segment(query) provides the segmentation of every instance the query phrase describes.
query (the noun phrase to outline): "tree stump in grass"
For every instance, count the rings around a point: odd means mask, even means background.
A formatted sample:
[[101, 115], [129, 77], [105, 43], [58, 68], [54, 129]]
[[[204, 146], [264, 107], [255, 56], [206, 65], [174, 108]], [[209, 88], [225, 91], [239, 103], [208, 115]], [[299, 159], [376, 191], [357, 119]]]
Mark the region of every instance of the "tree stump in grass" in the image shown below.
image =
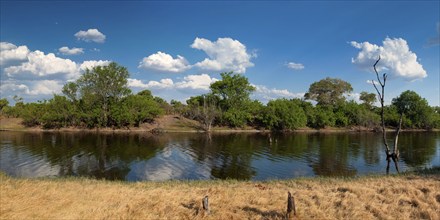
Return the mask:
[[296, 210], [294, 198], [291, 194], [292, 193], [288, 192], [287, 206], [287, 210], [286, 217], [288, 219], [293, 219], [296, 214]]
[[209, 215], [210, 213], [209, 203], [208, 196], [205, 196], [202, 200], [202, 206], [205, 214]]

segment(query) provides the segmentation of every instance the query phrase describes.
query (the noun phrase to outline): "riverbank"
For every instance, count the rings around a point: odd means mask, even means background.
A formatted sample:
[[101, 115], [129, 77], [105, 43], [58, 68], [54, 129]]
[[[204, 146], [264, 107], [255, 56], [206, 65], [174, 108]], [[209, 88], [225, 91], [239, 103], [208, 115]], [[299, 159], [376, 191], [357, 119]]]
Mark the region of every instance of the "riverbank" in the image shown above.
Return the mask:
[[[138, 127], [110, 128], [96, 128], [90, 129], [84, 128], [70, 127], [55, 129], [44, 129], [40, 126], [34, 127], [26, 127], [22, 124], [22, 120], [19, 118], [0, 118], [0, 131], [19, 131], [50, 132], [107, 132], [125, 133], [130, 132], [137, 133], [135, 132], [172, 133], [176, 133], [185, 132], [192, 133], [205, 132], [199, 122], [175, 115], [165, 115], [150, 123], [146, 123], [142, 124]], [[343, 132], [374, 132], [373, 129], [362, 127], [351, 127], [347, 128], [327, 128], [321, 129], [301, 128], [291, 132], [303, 133], [306, 132], [332, 133]], [[211, 132], [216, 133], [247, 133], [270, 132], [267, 130], [261, 130], [250, 127], [242, 128], [238, 129], [225, 127], [213, 127]], [[423, 129], [405, 129], [402, 131], [428, 131]], [[387, 131], [394, 132], [394, 129], [387, 129]], [[432, 131], [440, 131], [440, 129], [435, 129]]]
[[[15, 179], [0, 173], [0, 187], [1, 191], [0, 219], [193, 219], [283, 219], [286, 211], [287, 192], [291, 191], [295, 199], [298, 219], [440, 219], [440, 176], [438, 170], [430, 174], [410, 174], [395, 176], [377, 176], [350, 178], [311, 178], [264, 182], [236, 181], [175, 181], [126, 183], [76, 178], [58, 179]], [[209, 196], [211, 214], [207, 217], [202, 210], [201, 201], [205, 195]]]

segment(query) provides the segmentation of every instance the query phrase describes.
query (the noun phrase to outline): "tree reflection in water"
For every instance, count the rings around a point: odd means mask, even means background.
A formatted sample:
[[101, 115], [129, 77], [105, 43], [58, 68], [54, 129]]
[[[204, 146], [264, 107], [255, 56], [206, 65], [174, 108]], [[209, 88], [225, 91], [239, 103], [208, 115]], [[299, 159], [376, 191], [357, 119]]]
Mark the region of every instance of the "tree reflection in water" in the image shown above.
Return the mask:
[[[149, 179], [154, 180], [155, 176], [161, 176], [170, 179], [178, 178], [185, 179], [237, 179], [246, 180], [296, 177], [298, 172], [307, 175], [334, 176], [352, 176], [375, 172], [382, 172], [386, 163], [383, 153], [380, 133], [307, 133], [271, 134], [272, 143], [267, 133], [251, 134], [172, 134], [154, 135], [147, 133], [123, 134], [84, 132], [35, 133], [29, 132], [0, 132], [0, 170], [10, 175], [27, 177], [51, 175], [60, 176], [84, 176], [107, 179], [136, 181]], [[400, 147], [402, 168], [407, 169], [420, 168], [440, 165], [440, 158], [435, 157], [436, 152], [440, 152], [440, 132], [402, 132], [400, 139]], [[161, 175], [166, 167], [170, 173]]]

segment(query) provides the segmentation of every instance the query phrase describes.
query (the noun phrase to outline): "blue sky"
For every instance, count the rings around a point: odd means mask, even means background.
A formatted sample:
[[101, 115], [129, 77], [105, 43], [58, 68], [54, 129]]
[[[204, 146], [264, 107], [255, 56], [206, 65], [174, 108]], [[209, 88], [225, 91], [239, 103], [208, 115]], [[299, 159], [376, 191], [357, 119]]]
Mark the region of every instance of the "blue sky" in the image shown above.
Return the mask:
[[376, 79], [371, 67], [378, 55], [382, 55], [381, 70], [390, 74], [386, 89], [386, 103], [406, 90], [414, 90], [429, 101], [430, 105], [440, 105], [440, 50], [439, 46], [440, 30], [440, 1], [393, 1], [389, 2], [373, 1], [360, 2], [342, 1], [301, 1], [297, 2], [279, 1], [246, 1], [236, 2], [168, 1], [162, 2], [130, 1], [126, 2], [110, 1], [81, 2], [69, 1], [49, 2], [1, 1], [0, 39], [2, 43], [1, 56], [1, 96], [11, 100], [12, 96], [18, 95], [29, 101], [51, 98], [53, 93], [59, 93], [63, 84], [76, 79], [83, 73], [84, 69], [114, 61], [128, 68], [130, 75], [129, 85], [134, 92], [146, 89], [168, 100], [175, 99], [183, 101], [191, 96], [206, 93], [210, 83], [220, 79], [220, 72], [233, 71], [244, 74], [257, 89], [253, 97], [264, 102], [274, 98], [290, 98], [301, 97], [312, 83], [326, 77], [340, 78], [351, 83], [354, 89], [351, 98], [356, 99], [361, 91], [375, 92], [373, 86], [366, 81]]

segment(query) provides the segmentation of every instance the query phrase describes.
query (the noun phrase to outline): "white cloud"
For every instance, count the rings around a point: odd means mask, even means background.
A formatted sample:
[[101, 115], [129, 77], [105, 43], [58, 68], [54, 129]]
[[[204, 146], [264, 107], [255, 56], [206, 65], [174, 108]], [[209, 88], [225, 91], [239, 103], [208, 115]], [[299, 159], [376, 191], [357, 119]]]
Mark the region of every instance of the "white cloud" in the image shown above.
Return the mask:
[[[108, 65], [111, 61], [103, 60], [91, 60], [78, 64], [71, 60], [58, 57], [52, 53], [45, 54], [43, 51], [31, 51], [25, 46], [16, 46], [10, 43], [1, 42], [1, 57], [2, 61], [1, 78], [1, 86], [0, 90], [3, 97], [11, 97], [14, 95], [18, 95], [27, 99], [27, 101], [32, 100], [36, 101], [42, 98], [49, 98], [53, 94], [60, 93], [63, 85], [68, 81], [77, 79], [87, 68], [92, 68], [95, 66], [101, 66]], [[4, 61], [8, 65], [3, 65]]]
[[215, 42], [202, 38], [196, 38], [191, 46], [192, 48], [202, 50], [207, 54], [209, 58], [207, 58], [202, 61], [195, 64], [198, 67], [203, 70], [216, 71], [233, 71], [237, 73], [246, 73], [246, 68], [252, 67], [255, 65], [249, 60], [253, 57], [256, 57], [256, 55], [251, 54], [246, 51], [246, 47], [242, 43], [237, 40], [234, 40], [230, 38], [218, 38]]
[[97, 60], [99, 61], [93, 60], [88, 60], [90, 61], [85, 61], [81, 64], [79, 65], [79, 69], [82, 73], [83, 72], [87, 69], [91, 70], [92, 69], [97, 66], [106, 66], [110, 64], [111, 62], [112, 61], [104, 60]]
[[185, 58], [179, 55], [174, 59], [171, 55], [158, 51], [157, 53], [143, 58], [138, 67], [139, 68], [149, 69], [166, 72], [170, 72], [177, 73], [185, 71], [191, 68], [191, 66]]
[[291, 69], [297, 70], [301, 70], [305, 68], [303, 64], [299, 63], [290, 62], [286, 64], [287, 67]]
[[146, 89], [167, 89], [190, 90], [201, 90], [205, 91], [209, 90], [210, 85], [219, 79], [212, 78], [207, 74], [202, 74], [200, 75], [191, 75], [185, 76], [183, 80], [175, 83], [172, 79], [166, 78], [159, 81], [150, 81], [144, 84], [141, 80], [135, 79], [128, 79], [128, 83], [130, 87]]
[[59, 48], [59, 52], [63, 54], [64, 55], [78, 55], [84, 53], [84, 49], [82, 48], [78, 48], [72, 47], [74, 48], [69, 48], [66, 46]]
[[29, 53], [30, 52], [27, 46], [21, 46], [17, 47], [16, 45], [6, 42], [0, 42], [0, 65], [4, 68], [8, 65], [9, 65], [15, 62], [22, 61], [26, 61]]
[[8, 80], [1, 80], [0, 83], [0, 92], [2, 93], [2, 97], [6, 97], [9, 94], [29, 94], [29, 88], [25, 84], [14, 82], [16, 81]]
[[48, 78], [63, 75], [66, 79], [78, 77], [78, 71], [76, 63], [68, 59], [64, 59], [57, 57], [52, 53], [46, 54], [38, 50], [28, 53], [27, 57], [28, 61], [16, 66], [12, 66], [8, 67], [4, 70], [8, 77], [19, 78], [28, 78], [43, 77]]
[[33, 84], [33, 88], [29, 91], [28, 95], [50, 95], [58, 93], [62, 93], [61, 92], [63, 85], [63, 83], [59, 81], [55, 80], [39, 80], [41, 81], [37, 81]]
[[174, 87], [174, 83], [172, 79], [166, 78], [167, 79], [162, 79], [159, 81], [150, 81], [147, 83], [143, 83], [141, 80], [128, 78], [128, 84], [130, 87], [146, 89], [167, 89], [172, 88]]
[[14, 95], [24, 96], [23, 95], [27, 96], [50, 95], [58, 93], [62, 93], [61, 92], [63, 86], [63, 82], [58, 80], [39, 80], [27, 81], [19, 82], [12, 80], [7, 80], [1, 83], [0, 88], [1, 93], [6, 97], [11, 97]]
[[186, 89], [201, 90], [205, 90], [205, 91], [209, 90], [210, 85], [215, 82], [219, 80], [215, 78], [211, 78], [208, 74], [202, 74], [200, 75], [189, 75], [185, 77], [183, 81], [179, 82], [176, 83], [176, 88], [181, 89]]
[[355, 101], [357, 103], [361, 103], [360, 98], [360, 93], [347, 93], [349, 94], [344, 94], [344, 97], [349, 101]]
[[427, 74], [422, 65], [417, 61], [417, 55], [410, 50], [406, 40], [399, 38], [386, 38], [383, 42], [383, 46], [380, 46], [366, 42], [360, 43], [353, 41], [349, 43], [356, 48], [361, 50], [358, 54], [356, 58], [352, 58], [352, 62], [362, 68], [371, 71], [373, 65], [380, 55], [381, 56], [381, 60], [378, 65], [378, 71], [382, 72], [384, 71], [390, 73], [395, 76], [404, 78], [410, 80], [425, 78]]
[[81, 30], [74, 35], [78, 40], [82, 40], [86, 42], [90, 42], [92, 41], [98, 43], [104, 43], [106, 38], [106, 36], [97, 29], [89, 29], [86, 31]]
[[259, 100], [263, 102], [266, 102], [273, 99], [284, 98], [292, 99], [293, 98], [301, 98], [303, 97], [305, 93], [293, 93], [285, 89], [279, 90], [281, 89], [276, 89], [274, 88], [270, 89], [263, 85], [253, 85], [256, 89], [254, 93], [252, 95], [254, 98]]

